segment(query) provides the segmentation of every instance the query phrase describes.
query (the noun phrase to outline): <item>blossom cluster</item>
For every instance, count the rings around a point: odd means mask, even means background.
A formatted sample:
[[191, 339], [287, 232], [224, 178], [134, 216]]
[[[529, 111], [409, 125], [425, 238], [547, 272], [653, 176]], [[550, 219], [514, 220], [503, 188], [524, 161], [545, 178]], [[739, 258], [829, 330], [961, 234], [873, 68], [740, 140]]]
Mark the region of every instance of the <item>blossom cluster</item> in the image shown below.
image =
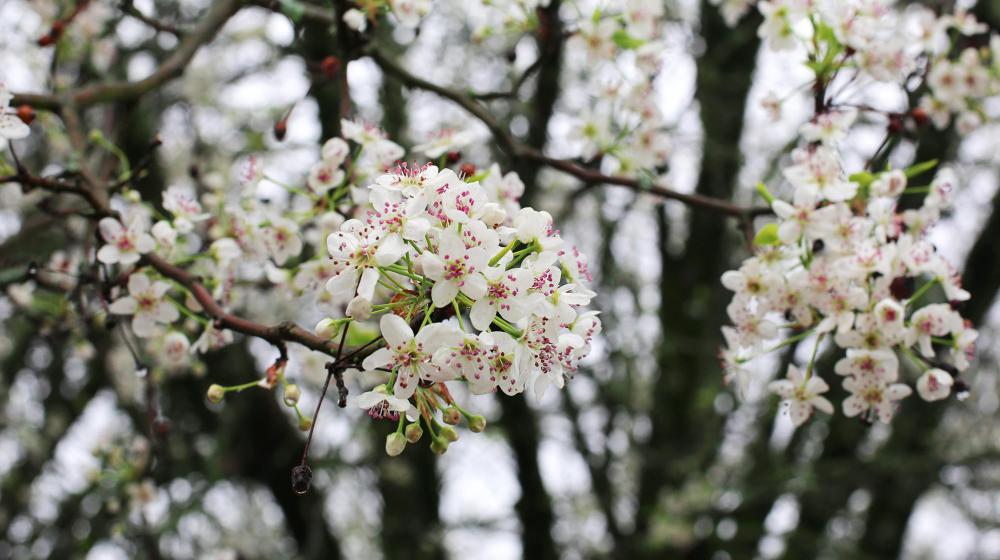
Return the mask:
[[[949, 397], [960, 373], [968, 368], [978, 334], [956, 309], [970, 294], [962, 289], [957, 273], [928, 240], [928, 233], [951, 203], [958, 180], [949, 169], [940, 169], [930, 185], [909, 185], [910, 179], [933, 168], [936, 162], [924, 162], [902, 170], [885, 169], [846, 174], [839, 147], [861, 112], [880, 113], [868, 105], [840, 103], [839, 99], [858, 95], [847, 87], [860, 77], [920, 93], [918, 105], [901, 112], [889, 112], [888, 135], [900, 134], [904, 118], [918, 127], [930, 122], [944, 128], [955, 114], [957, 128], [966, 133], [983, 121], [982, 100], [998, 92], [1000, 38], [994, 35], [985, 49], [966, 46], [972, 36], [984, 36], [987, 29], [966, 12], [938, 15], [919, 5], [896, 11], [890, 4], [874, 1], [812, 3], [796, 0], [775, 0], [756, 3], [765, 19], [757, 31], [770, 49], [805, 52], [807, 67], [814, 73], [817, 114], [799, 129], [801, 144], [781, 173], [792, 190], [790, 201], [774, 197], [764, 184], [758, 187], [778, 219], [760, 230], [755, 239], [755, 254], [721, 278], [724, 285], [735, 293], [727, 311], [732, 324], [722, 329], [727, 343], [721, 354], [726, 376], [745, 392], [751, 377], [747, 364], [755, 357], [804, 340], [812, 340], [815, 348], [806, 367], [789, 366], [786, 378], [770, 383], [769, 389], [780, 396], [796, 427], [807, 421], [814, 408], [832, 414], [834, 407], [823, 394], [829, 390], [830, 372], [840, 376], [847, 395], [841, 404], [844, 414], [887, 423], [913, 388], [902, 380], [900, 356], [913, 364], [919, 375], [914, 384], [920, 397], [929, 401]], [[845, 353], [829, 373], [816, 366], [816, 352], [825, 340]], [[727, 3], [731, 23], [751, 3]], [[844, 85], [832, 86], [841, 73], [846, 74]]]
[[[735, 294], [727, 312], [733, 324], [723, 329], [727, 344], [721, 355], [728, 379], [745, 387], [750, 379], [747, 366], [750, 359], [813, 335], [817, 348], [825, 337], [847, 353], [834, 367], [850, 396], [843, 401], [843, 412], [849, 416], [863, 415], [866, 419], [890, 422], [897, 402], [911, 393], [910, 387], [900, 383], [899, 355], [907, 357], [922, 373], [916, 383], [919, 396], [928, 401], [947, 398], [957, 376], [969, 366], [977, 334], [953, 307], [970, 297], [952, 266], [941, 256], [927, 238], [927, 233], [950, 203], [957, 183], [949, 169], [942, 169], [928, 187], [908, 187], [908, 176], [919, 168], [844, 175], [836, 148], [818, 141], [797, 150], [782, 175], [795, 190], [791, 202], [775, 198], [762, 188], [779, 220], [762, 228], [755, 239], [758, 250], [738, 268], [722, 275], [722, 283]], [[804, 373], [790, 365], [788, 379], [771, 383], [771, 389], [785, 399], [797, 426], [807, 420], [814, 405], [827, 413], [833, 410], [821, 395], [829, 389], [815, 365], [815, 353]], [[903, 209], [900, 198], [925, 195], [920, 207]], [[796, 334], [778, 342], [782, 329], [792, 329]], [[930, 303], [936, 291], [948, 303]]]
[[[222, 188], [197, 196], [192, 188], [175, 184], [162, 194], [163, 214], [154, 222], [152, 209], [132, 191], [125, 191], [119, 217], [103, 218], [98, 225], [102, 241], [95, 258], [106, 266], [116, 265], [128, 276], [123, 288], [107, 306], [108, 313], [129, 317], [132, 333], [150, 341], [167, 367], [183, 367], [190, 352], [203, 352], [232, 342], [232, 334], [205, 315], [197, 299], [147, 265], [143, 257], [152, 252], [197, 274], [224, 308], [252, 306], [253, 291], [238, 288], [251, 281], [285, 297], [304, 297], [325, 317], [316, 325], [316, 333], [334, 342], [351, 338], [357, 345], [367, 323], [379, 326], [366, 341], [373, 349], [361, 363], [366, 379], [378, 378], [378, 387], [355, 399], [373, 417], [400, 421], [390, 452], [399, 451], [406, 417], [417, 425], [406, 433], [429, 428], [435, 448], [443, 449], [449, 432], [434, 419], [437, 410], [455, 422], [465, 413], [472, 427], [482, 428], [481, 418], [463, 412], [444, 383], [462, 381], [473, 395], [501, 391], [512, 396], [531, 387], [540, 397], [551, 384], [560, 387], [573, 375], [601, 326], [595, 312], [585, 309], [595, 294], [588, 289], [587, 261], [577, 249], [565, 244], [548, 213], [519, 206], [524, 187], [516, 173], [503, 174], [497, 164], [477, 173], [470, 163], [462, 166], [464, 175], [435, 165], [399, 162], [405, 151], [374, 126], [344, 119], [341, 137], [329, 139], [300, 187], [282, 184], [262, 170], [262, 164], [252, 157], [240, 174], [238, 191]], [[298, 387], [285, 381], [283, 361], [265, 379], [249, 384], [273, 388], [281, 382], [286, 402], [297, 409]], [[264, 182], [280, 184], [295, 196], [287, 207], [264, 203], [256, 193]], [[212, 386], [210, 400], [247, 388]], [[192, 345], [185, 334], [193, 324], [202, 328], [199, 339]]]
[[885, 0], [824, 1], [798, 0], [715, 0], [728, 24], [734, 25], [755, 5], [764, 18], [757, 32], [770, 49], [777, 51], [805, 50], [810, 53], [810, 66], [829, 79], [845, 68], [856, 69], [858, 73], [878, 82], [903, 84], [913, 76], [926, 77], [925, 87], [920, 91], [919, 104], [923, 119], [929, 119], [939, 130], [947, 127], [954, 117], [959, 132], [968, 133], [988, 120], [983, 102], [1000, 91], [1000, 37], [968, 12], [958, 9], [952, 13], [937, 13], [929, 7], [917, 4], [900, 9]]

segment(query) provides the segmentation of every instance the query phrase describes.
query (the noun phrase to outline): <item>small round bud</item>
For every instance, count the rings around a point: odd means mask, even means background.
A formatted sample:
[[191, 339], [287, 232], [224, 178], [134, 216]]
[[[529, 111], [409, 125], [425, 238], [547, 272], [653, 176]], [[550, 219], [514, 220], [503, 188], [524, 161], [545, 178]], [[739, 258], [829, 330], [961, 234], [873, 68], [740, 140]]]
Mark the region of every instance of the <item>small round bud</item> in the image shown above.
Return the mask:
[[434, 438], [431, 443], [430, 446], [431, 449], [435, 454], [442, 455], [447, 451], [449, 443], [446, 439], [442, 438]]
[[910, 112], [910, 116], [917, 127], [922, 127], [926, 126], [929, 121], [929, 116], [926, 110], [920, 107], [916, 107]]
[[307, 432], [312, 428], [313, 423], [311, 418], [303, 416], [299, 417], [299, 426], [300, 431]]
[[212, 384], [209, 388], [206, 395], [209, 402], [217, 404], [221, 402], [224, 398], [226, 390], [220, 385], [216, 384]]
[[287, 134], [287, 130], [288, 128], [286, 119], [281, 119], [274, 124], [273, 131], [276, 139], [280, 142], [284, 140]]
[[141, 202], [141, 196], [139, 192], [132, 189], [127, 189], [122, 192], [123, 197], [129, 202], [136, 203]]
[[296, 405], [301, 396], [301, 391], [298, 385], [294, 384], [290, 384], [284, 387], [284, 401], [287, 406], [292, 407]]
[[333, 338], [339, 331], [339, 324], [330, 318], [324, 318], [318, 322], [314, 330], [318, 336], [325, 338]]
[[409, 443], [417, 443], [421, 438], [423, 434], [423, 431], [419, 424], [420, 423], [411, 423], [405, 428], [404, 433], [406, 438]]
[[452, 405], [445, 409], [442, 414], [444, 422], [451, 425], [457, 425], [460, 423], [462, 416], [460, 411], [456, 406]]
[[458, 162], [461, 158], [461, 153], [457, 151], [449, 151], [446, 155], [447, 161], [450, 165]]
[[458, 435], [456, 431], [452, 428], [448, 426], [442, 426], [439, 431], [441, 436], [449, 442], [454, 442], [458, 440]]
[[479, 415], [472, 415], [468, 420], [469, 430], [475, 433], [480, 433], [485, 429], [486, 425], [486, 420], [483, 416]]
[[306, 465], [298, 465], [292, 469], [291, 479], [292, 481], [292, 488], [294, 492], [301, 495], [307, 493], [309, 490], [311, 485], [312, 473], [310, 468]]
[[390, 456], [397, 456], [401, 454], [407, 444], [407, 440], [400, 432], [393, 432], [387, 436], [385, 446], [386, 453]]
[[341, 60], [334, 56], [327, 56], [320, 62], [320, 71], [329, 79], [334, 79], [341, 68]]
[[372, 309], [372, 301], [366, 298], [359, 296], [355, 296], [346, 307], [346, 315], [356, 320], [365, 320], [371, 317]]
[[23, 105], [18, 106], [16, 113], [19, 119], [23, 121], [26, 124], [30, 125], [34, 121], [36, 114], [32, 106], [25, 104], [21, 104]]
[[902, 132], [904, 128], [904, 124], [902, 118], [897, 115], [890, 115], [887, 127], [887, 132], [892, 135], [896, 135]]

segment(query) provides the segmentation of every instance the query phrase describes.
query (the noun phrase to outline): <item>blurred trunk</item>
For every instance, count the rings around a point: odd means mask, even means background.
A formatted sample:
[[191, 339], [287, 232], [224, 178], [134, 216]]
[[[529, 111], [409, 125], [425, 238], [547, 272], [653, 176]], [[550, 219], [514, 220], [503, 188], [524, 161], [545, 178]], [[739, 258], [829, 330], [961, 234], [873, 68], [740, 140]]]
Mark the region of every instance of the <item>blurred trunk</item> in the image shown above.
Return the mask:
[[[561, 90], [562, 57], [564, 44], [563, 23], [559, 16], [561, 0], [552, 0], [547, 7], [538, 8], [539, 27], [536, 39], [539, 53], [538, 68], [536, 72], [536, 87], [531, 99], [529, 127], [526, 143], [530, 146], [543, 150], [548, 140], [548, 126]], [[533, 160], [525, 160], [514, 162], [517, 171], [525, 186], [521, 201], [523, 206], [530, 206], [538, 193], [537, 176], [541, 165]]]
[[[713, 396], [721, 386], [721, 373], [715, 358], [724, 314], [725, 295], [720, 288], [719, 276], [728, 267], [733, 238], [730, 219], [717, 213], [692, 209], [687, 246], [683, 254], [676, 257], [667, 250], [665, 237], [667, 226], [665, 214], [660, 213], [662, 275], [661, 279], [660, 324], [662, 339], [657, 358], [660, 371], [653, 390], [652, 431], [649, 443], [642, 449], [635, 531], [637, 537], [629, 542], [635, 554], [661, 558], [665, 547], [686, 548], [686, 543], [656, 540], [651, 524], [659, 512], [664, 491], [677, 491], [693, 474], [700, 477], [714, 456], [721, 421], [713, 409]], [[725, 200], [733, 196], [742, 160], [739, 145], [743, 130], [746, 99], [751, 85], [759, 41], [755, 32], [761, 20], [755, 13], [733, 28], [726, 27], [716, 7], [707, 2], [702, 4], [701, 35], [707, 48], [698, 61], [697, 95], [704, 134], [701, 168], [696, 192]]]
[[538, 457], [541, 429], [538, 424], [534, 410], [530, 407], [524, 393], [511, 397], [501, 396], [498, 400], [504, 413], [500, 424], [507, 434], [508, 442], [515, 457], [521, 494], [515, 506], [516, 512], [522, 528], [522, 553], [526, 557], [542, 560], [559, 558], [559, 554], [552, 536], [552, 528], [554, 524], [554, 516], [551, 499], [544, 485], [539, 468]]
[[[541, 431], [534, 410], [528, 403], [525, 394], [498, 398], [502, 413], [501, 427], [505, 430], [510, 447], [515, 457], [521, 495], [515, 506], [522, 533], [522, 553], [527, 557], [541, 559], [555, 559], [559, 556], [552, 532], [555, 518], [551, 500], [541, 476], [538, 458]], [[548, 124], [559, 96], [563, 44], [562, 23], [558, 15], [561, 0], [553, 0], [550, 5], [538, 10], [541, 22], [537, 38], [540, 59], [536, 89], [532, 99], [530, 126], [526, 144], [543, 150], [548, 140]], [[537, 163], [525, 160], [514, 162], [514, 167], [524, 183], [525, 190], [521, 200], [522, 206], [529, 206], [538, 193], [537, 176], [540, 168]]]
[[[338, 17], [337, 34], [332, 31], [329, 25], [307, 19], [301, 24], [301, 38], [299, 51], [310, 73], [311, 86], [309, 92], [317, 104], [322, 133], [321, 142], [340, 135], [340, 121], [342, 117], [349, 117], [344, 109], [349, 100], [345, 100], [343, 96], [347, 62], [345, 43], [346, 37], [338, 32], [344, 27]], [[314, 0], [310, 2], [327, 10], [332, 2], [326, 0]], [[335, 68], [323, 62], [330, 57], [336, 58]]]

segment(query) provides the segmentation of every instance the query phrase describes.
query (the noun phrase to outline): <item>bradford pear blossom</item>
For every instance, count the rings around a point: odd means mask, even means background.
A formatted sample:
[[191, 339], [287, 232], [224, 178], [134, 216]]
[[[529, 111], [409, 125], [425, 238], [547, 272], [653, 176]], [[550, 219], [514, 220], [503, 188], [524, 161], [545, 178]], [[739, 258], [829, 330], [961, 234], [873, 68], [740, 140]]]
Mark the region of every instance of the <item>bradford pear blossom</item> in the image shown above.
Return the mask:
[[876, 350], [848, 349], [846, 357], [839, 360], [835, 365], [835, 372], [840, 375], [849, 376], [864, 376], [875, 377], [888, 382], [895, 381], [898, 376], [899, 362], [895, 354], [887, 350]]
[[397, 398], [406, 399], [410, 398], [416, 390], [418, 381], [443, 381], [441, 369], [431, 361], [434, 354], [440, 347], [458, 343], [461, 335], [453, 326], [439, 323], [423, 326], [416, 335], [404, 319], [394, 314], [382, 315], [380, 322], [380, 330], [387, 346], [379, 349], [365, 359], [362, 365], [367, 370], [385, 368], [394, 371], [396, 376], [393, 392]]
[[344, 22], [353, 30], [359, 32], [364, 32], [367, 27], [367, 17], [364, 12], [356, 8], [351, 8], [344, 13], [343, 18]]
[[817, 375], [810, 375], [807, 379], [795, 365], [789, 365], [786, 375], [787, 379], [777, 380], [770, 383], [768, 387], [771, 392], [777, 394], [783, 399], [782, 406], [789, 416], [796, 427], [802, 425], [812, 416], [813, 407], [827, 414], [834, 414], [834, 408], [830, 401], [821, 395], [829, 390], [829, 387], [823, 379]]
[[116, 218], [107, 217], [102, 219], [98, 225], [102, 238], [108, 243], [101, 247], [97, 254], [98, 260], [106, 264], [112, 264], [119, 263], [123, 265], [132, 264], [139, 261], [141, 255], [151, 251], [157, 246], [152, 236], [147, 233], [141, 222], [137, 219], [130, 221], [127, 227], [122, 225]]
[[433, 354], [433, 363], [440, 368], [442, 376], [447, 379], [463, 378], [467, 381], [470, 391], [474, 394], [484, 394], [490, 392], [496, 388], [497, 380], [490, 366], [490, 355], [495, 342], [492, 333], [483, 332], [478, 335], [463, 333], [461, 337], [456, 344], [441, 347]]
[[141, 273], [135, 273], [130, 276], [128, 282], [128, 295], [114, 301], [108, 308], [109, 312], [120, 315], [132, 315], [132, 329], [137, 336], [142, 337], [153, 336], [157, 323], [168, 324], [179, 319], [179, 312], [176, 307], [166, 296], [171, 284], [163, 281], [151, 281], [148, 275]]
[[192, 231], [195, 223], [203, 221], [209, 218], [210, 214], [203, 212], [202, 206], [198, 200], [193, 197], [187, 189], [175, 185], [168, 188], [163, 195], [163, 207], [174, 216], [173, 226], [180, 232], [185, 233]]
[[311, 168], [307, 181], [309, 188], [314, 192], [321, 195], [325, 194], [331, 189], [339, 185], [344, 181], [345, 175], [344, 170], [339, 167], [339, 162], [334, 163], [324, 160], [317, 163]]
[[948, 304], [931, 304], [917, 310], [910, 318], [911, 328], [906, 337], [908, 345], [917, 344], [922, 355], [926, 357], [933, 357], [935, 353], [932, 346], [932, 337], [943, 337], [962, 328], [962, 319]]
[[797, 162], [793, 166], [785, 168], [783, 172], [784, 177], [796, 188], [805, 189], [813, 196], [820, 196], [834, 202], [848, 200], [855, 196], [858, 185], [845, 177], [838, 157], [834, 150], [826, 146], [816, 146], [810, 149], [798, 149], [793, 154], [793, 159]]
[[11, 111], [10, 104], [13, 99], [13, 94], [8, 91], [3, 83], [0, 81], [0, 139], [13, 140], [22, 139], [26, 137], [30, 134], [30, 127], [26, 124], [15, 114]]
[[372, 419], [386, 419], [392, 421], [398, 420], [401, 414], [411, 414], [415, 407], [405, 398], [399, 398], [390, 393], [386, 385], [379, 385], [372, 390], [361, 394], [354, 401], [358, 407], [364, 409]]
[[264, 241], [272, 259], [279, 265], [285, 264], [288, 259], [299, 255], [302, 250], [302, 243], [299, 233], [298, 225], [292, 220], [283, 217], [272, 219], [268, 226], [264, 228]]
[[456, 152], [464, 148], [474, 141], [474, 135], [469, 131], [464, 131], [451, 128], [444, 128], [434, 133], [428, 141], [414, 146], [413, 151], [422, 154], [431, 159], [436, 159], [449, 152]]
[[524, 318], [529, 311], [527, 304], [528, 290], [532, 284], [532, 278], [529, 272], [524, 269], [505, 270], [498, 267], [486, 267], [482, 273], [486, 280], [487, 285], [485, 295], [474, 303], [470, 311], [470, 316], [473, 326], [480, 330], [487, 330], [498, 313], [505, 319], [512, 322], [517, 322]]
[[853, 417], [866, 412], [870, 416], [866, 419], [873, 421], [877, 419], [883, 423], [889, 423], [894, 415], [896, 407], [896, 402], [910, 395], [913, 391], [909, 386], [899, 383], [888, 383], [877, 376], [863, 375], [847, 377], [844, 381], [843, 388], [852, 394], [844, 400], [842, 405], [845, 416]]
[[176, 365], [184, 363], [189, 356], [190, 343], [187, 337], [183, 333], [176, 331], [172, 331], [164, 337], [163, 344], [163, 350], [164, 356], [169, 364]]
[[431, 8], [431, 0], [390, 0], [389, 4], [393, 12], [397, 17], [403, 26], [414, 28], [419, 27], [421, 19], [428, 14]]
[[391, 191], [399, 192], [407, 197], [416, 197], [421, 195], [425, 201], [429, 201], [435, 193], [444, 193], [450, 185], [462, 182], [455, 173], [448, 169], [440, 170], [435, 166], [430, 164], [418, 165], [401, 162], [391, 171], [379, 176], [376, 180], [377, 185]]
[[947, 398], [950, 394], [954, 379], [950, 374], [938, 368], [933, 368], [924, 372], [917, 381], [916, 385], [918, 394], [924, 401], [935, 401]]
[[405, 247], [400, 245], [382, 246], [382, 231], [367, 226], [358, 220], [354, 219], [347, 221], [341, 226], [341, 230], [330, 235], [327, 240], [327, 248], [336, 265], [343, 268], [326, 283], [326, 290], [337, 299], [346, 300], [352, 299], [356, 293], [371, 301], [380, 273], [376, 266], [385, 266], [397, 261], [405, 251]]
[[451, 304], [452, 300], [461, 292], [473, 300], [478, 300], [486, 294], [487, 282], [480, 272], [486, 267], [489, 256], [481, 247], [468, 248], [460, 236], [450, 231], [444, 231], [440, 236], [440, 242], [436, 253], [430, 252], [421, 253], [420, 262], [425, 275], [435, 281], [432, 291], [432, 301], [436, 307], [443, 307]]

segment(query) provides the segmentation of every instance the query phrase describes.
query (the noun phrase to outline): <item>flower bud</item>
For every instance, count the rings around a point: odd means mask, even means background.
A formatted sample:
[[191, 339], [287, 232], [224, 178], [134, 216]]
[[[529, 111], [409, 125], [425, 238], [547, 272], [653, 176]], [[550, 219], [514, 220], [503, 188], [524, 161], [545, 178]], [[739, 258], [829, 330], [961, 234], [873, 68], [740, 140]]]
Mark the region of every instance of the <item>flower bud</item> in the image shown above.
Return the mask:
[[456, 406], [452, 405], [445, 409], [442, 414], [444, 422], [451, 425], [457, 425], [460, 423], [462, 416], [460, 411]]
[[311, 418], [303, 416], [299, 416], [299, 426], [300, 431], [307, 432], [312, 428], [313, 423]]
[[34, 110], [29, 104], [23, 104], [18, 107], [16, 113], [19, 119], [26, 124], [30, 125], [34, 121], [36, 114]]
[[475, 433], [480, 433], [485, 429], [486, 425], [486, 421], [484, 417], [480, 415], [472, 415], [468, 420], [469, 430]]
[[339, 324], [334, 319], [328, 318], [324, 318], [318, 322], [314, 330], [318, 336], [325, 338], [333, 338], [339, 331]]
[[442, 426], [439, 431], [441, 436], [449, 442], [454, 442], [458, 440], [458, 435], [456, 431], [452, 428], [448, 426]]
[[417, 443], [421, 438], [423, 434], [423, 431], [419, 424], [420, 423], [412, 423], [407, 426], [404, 431], [407, 441], [411, 443]]
[[393, 432], [387, 436], [386, 440], [385, 449], [388, 456], [397, 456], [401, 454], [407, 444], [407, 440], [400, 432]]
[[209, 402], [214, 403], [219, 403], [224, 399], [225, 393], [225, 389], [221, 385], [215, 384], [211, 384], [207, 392], [207, 398]]
[[341, 68], [341, 63], [340, 59], [334, 56], [327, 56], [321, 61], [320, 66], [321, 72], [329, 79], [334, 79]]
[[127, 189], [122, 192], [123, 197], [129, 202], [136, 203], [141, 202], [141, 196], [139, 192], [131, 189]]
[[280, 142], [284, 140], [287, 133], [288, 126], [287, 125], [287, 118], [282, 119], [277, 121], [274, 125], [273, 130], [275, 138]]
[[297, 384], [288, 384], [284, 389], [284, 401], [287, 406], [292, 407], [296, 405], [299, 400], [301, 395], [301, 391]]
[[435, 454], [442, 455], [447, 451], [449, 443], [446, 439], [442, 438], [434, 438], [431, 443], [430, 446], [431, 449]]
[[356, 320], [366, 320], [371, 316], [372, 308], [372, 303], [369, 299], [357, 296], [351, 300], [346, 309], [346, 315]]

